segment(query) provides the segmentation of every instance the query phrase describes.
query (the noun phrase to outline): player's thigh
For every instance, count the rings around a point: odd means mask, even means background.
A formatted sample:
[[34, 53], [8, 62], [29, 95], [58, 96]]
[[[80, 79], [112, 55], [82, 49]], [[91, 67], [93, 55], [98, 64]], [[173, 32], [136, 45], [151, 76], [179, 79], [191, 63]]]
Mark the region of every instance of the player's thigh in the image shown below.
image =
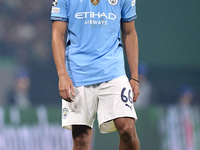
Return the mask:
[[89, 126], [83, 125], [73, 125], [72, 128], [72, 135], [74, 140], [77, 140], [75, 139], [87, 142], [89, 142], [92, 136], [92, 130]]

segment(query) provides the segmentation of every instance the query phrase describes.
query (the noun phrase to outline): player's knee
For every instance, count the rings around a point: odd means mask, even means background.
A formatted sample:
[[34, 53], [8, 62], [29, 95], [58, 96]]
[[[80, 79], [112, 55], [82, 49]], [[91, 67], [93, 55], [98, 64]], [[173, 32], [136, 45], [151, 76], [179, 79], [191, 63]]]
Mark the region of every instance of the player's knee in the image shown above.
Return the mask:
[[86, 134], [82, 134], [78, 136], [77, 136], [73, 139], [74, 143], [75, 146], [78, 147], [88, 147], [90, 143], [90, 136]]
[[133, 141], [133, 142], [138, 140], [137, 135], [135, 129], [135, 127], [131, 125], [126, 125], [123, 127], [118, 131], [120, 136], [121, 140], [126, 141]]

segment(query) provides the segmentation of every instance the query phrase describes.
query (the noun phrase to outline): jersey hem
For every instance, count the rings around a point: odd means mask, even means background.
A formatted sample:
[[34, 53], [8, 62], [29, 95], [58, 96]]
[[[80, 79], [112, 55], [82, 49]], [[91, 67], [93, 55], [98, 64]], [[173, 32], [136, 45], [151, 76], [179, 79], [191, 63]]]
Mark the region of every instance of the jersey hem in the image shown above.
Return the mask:
[[103, 79], [95, 81], [78, 82], [74, 83], [73, 83], [75, 87], [86, 86], [100, 83], [106, 82], [112, 80], [121, 76], [123, 76], [127, 74], [123, 73], [122, 74], [110, 77], [110, 78]]

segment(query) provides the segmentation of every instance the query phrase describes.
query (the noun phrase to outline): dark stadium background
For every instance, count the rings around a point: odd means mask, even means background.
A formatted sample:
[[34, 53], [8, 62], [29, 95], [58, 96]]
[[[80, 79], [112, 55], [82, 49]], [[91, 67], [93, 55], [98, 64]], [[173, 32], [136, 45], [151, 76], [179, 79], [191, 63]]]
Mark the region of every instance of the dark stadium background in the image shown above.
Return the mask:
[[[194, 98], [192, 102], [192, 106], [199, 107], [200, 101], [200, 21], [200, 1], [196, 0], [190, 1], [183, 1], [179, 0], [173, 1], [145, 1], [137, 0], [137, 16], [136, 25], [139, 41], [139, 58], [141, 62], [145, 62], [148, 67], [148, 79], [153, 85], [156, 95], [148, 108], [138, 110], [139, 121], [136, 123], [141, 144], [141, 150], [161, 150], [161, 146], [160, 136], [158, 130], [158, 123], [157, 113], [177, 103], [180, 92], [180, 86], [184, 84], [190, 85], [195, 91]], [[20, 68], [26, 69], [29, 73], [31, 82], [29, 91], [31, 103], [31, 107], [26, 110], [28, 114], [29, 110], [35, 111], [35, 109], [42, 105], [48, 110], [54, 108], [57, 115], [53, 115], [54, 119], [59, 123], [60, 119], [60, 111], [61, 101], [58, 92], [58, 79], [55, 66], [53, 60], [51, 48], [51, 23], [50, 19], [51, 5], [51, 0], [37, 0], [33, 1], [21, 0], [1, 0], [0, 3], [0, 104], [1, 108], [7, 113], [11, 105], [7, 99], [9, 91], [12, 87], [13, 80], [15, 79], [15, 72]], [[117, 133], [113, 133], [106, 136], [99, 133], [96, 129], [94, 149], [112, 150], [117, 149]], [[12, 126], [7, 115], [5, 118], [5, 125]], [[198, 136], [200, 139], [200, 131], [198, 127]], [[126, 74], [130, 77], [128, 68]], [[28, 120], [33, 123], [30, 118], [28, 116]], [[98, 127], [96, 121], [94, 126]], [[4, 131], [0, 130], [0, 135]]]

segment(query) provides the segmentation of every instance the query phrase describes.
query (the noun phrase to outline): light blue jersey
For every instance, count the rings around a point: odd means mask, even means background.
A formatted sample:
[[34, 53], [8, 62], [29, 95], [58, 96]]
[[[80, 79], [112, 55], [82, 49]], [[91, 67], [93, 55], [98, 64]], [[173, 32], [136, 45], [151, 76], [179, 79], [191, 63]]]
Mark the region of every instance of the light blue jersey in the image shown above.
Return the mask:
[[51, 21], [63, 21], [68, 23], [68, 32], [66, 52], [66, 67], [69, 75], [75, 87], [89, 85], [108, 81], [123, 75], [125, 75], [124, 62], [123, 50], [122, 45], [120, 41], [120, 26], [121, 22], [128, 22], [136, 19], [136, 15], [135, 0], [54, 0], [52, 9], [51, 14]]

